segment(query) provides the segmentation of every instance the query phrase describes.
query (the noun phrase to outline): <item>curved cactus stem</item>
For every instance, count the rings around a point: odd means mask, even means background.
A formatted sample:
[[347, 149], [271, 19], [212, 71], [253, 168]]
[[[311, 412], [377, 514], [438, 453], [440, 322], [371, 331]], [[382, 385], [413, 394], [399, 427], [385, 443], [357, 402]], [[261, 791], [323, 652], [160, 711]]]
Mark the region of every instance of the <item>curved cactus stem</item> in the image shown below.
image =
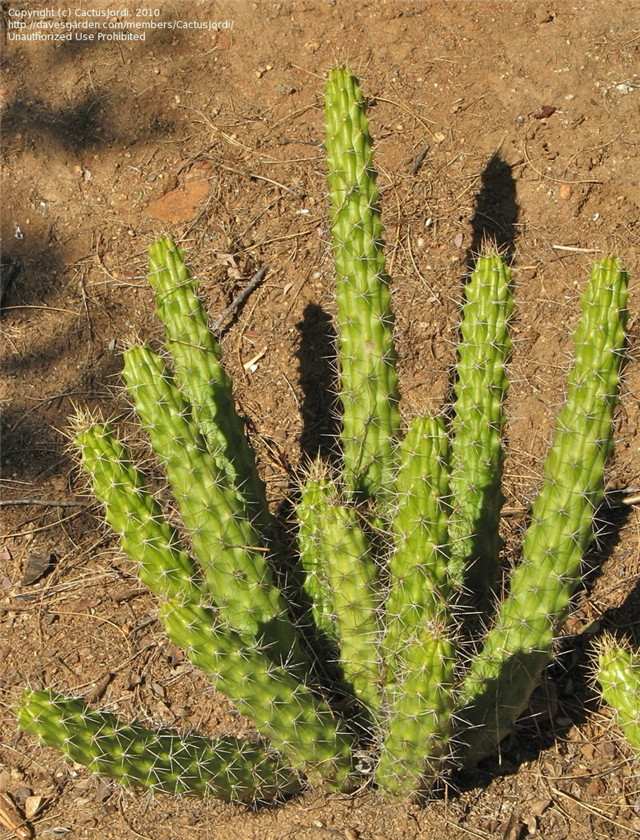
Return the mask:
[[197, 294], [197, 282], [193, 279], [185, 262], [184, 252], [166, 237], [160, 237], [149, 249], [149, 281], [155, 292], [157, 312], [165, 327], [165, 345], [171, 355], [177, 383], [191, 404], [193, 416], [199, 427], [219, 468], [227, 477], [229, 486], [237, 492], [247, 505], [249, 518], [255, 521], [263, 533], [269, 534], [272, 524], [267, 504], [264, 485], [257, 472], [254, 453], [245, 434], [244, 422], [237, 414], [233, 397], [231, 382], [221, 363], [221, 349], [208, 324], [208, 317]]
[[449, 575], [448, 538], [449, 501], [449, 444], [444, 422], [435, 418], [419, 417], [412, 422], [400, 447], [400, 465], [395, 484], [396, 514], [392, 521], [393, 547], [389, 563], [390, 591], [386, 602], [385, 633], [382, 645], [385, 665], [385, 690], [388, 712], [386, 727], [376, 779], [387, 792], [408, 796], [430, 787], [442, 771], [445, 759], [450, 751], [451, 721], [454, 704], [454, 668], [456, 648], [450, 601], [452, 582]]
[[580, 579], [580, 561], [593, 539], [593, 516], [604, 495], [604, 466], [613, 443], [613, 413], [617, 400], [620, 371], [624, 354], [628, 275], [615, 258], [609, 258], [594, 266], [582, 300], [582, 315], [574, 338], [575, 360], [568, 378], [568, 395], [557, 421], [553, 444], [544, 465], [544, 482], [532, 509], [531, 521], [524, 539], [522, 563], [514, 570], [507, 597], [501, 605], [496, 622], [462, 686], [460, 716], [472, 728], [459, 738], [467, 745], [462, 762], [469, 768], [488, 755], [511, 730], [518, 716], [524, 711], [543, 669], [552, 659], [554, 637], [568, 613], [570, 599]]
[[615, 721], [622, 730], [629, 745], [634, 749], [636, 756], [640, 758], [640, 656], [630, 650], [629, 645], [620, 643], [607, 632], [596, 643], [595, 679], [600, 688], [603, 699], [613, 711]]
[[185, 526], [190, 534], [195, 554], [203, 570], [204, 581], [220, 611], [221, 617], [251, 641], [258, 638], [271, 647], [272, 655], [279, 660], [299, 667], [308, 661], [300, 646], [297, 633], [289, 617], [286, 602], [274, 584], [259, 537], [247, 516], [246, 507], [227, 483], [225, 476], [209, 452], [204, 439], [191, 419], [190, 409], [161, 359], [146, 345], [131, 347], [124, 355], [124, 377], [142, 425], [148, 434], [155, 452], [166, 471]]
[[501, 583], [499, 523], [503, 499], [501, 485], [504, 456], [502, 434], [505, 421], [503, 406], [508, 386], [505, 370], [511, 348], [509, 322], [512, 315], [511, 272], [500, 255], [488, 253], [480, 256], [466, 287], [456, 373], [454, 414], [452, 422], [452, 465], [451, 486], [454, 510], [450, 524], [452, 574], [458, 587], [466, 590], [468, 601], [482, 614], [493, 605]]
[[352, 738], [341, 730], [329, 707], [315, 695], [289, 671], [272, 661], [268, 650], [258, 645], [250, 646], [237, 633], [218, 621], [213, 611], [197, 604], [168, 602], [160, 606], [160, 618], [171, 641], [185, 650], [192, 663], [211, 678], [216, 688], [230, 698], [242, 713], [251, 719], [260, 733], [270, 739], [279, 752], [287, 758], [297, 770], [308, 774], [311, 779], [321, 778], [337, 787], [347, 786], [351, 767]]
[[304, 587], [312, 607], [317, 626], [339, 650], [339, 663], [346, 683], [351, 686], [354, 694], [370, 713], [375, 714], [379, 706], [379, 636], [378, 615], [380, 604], [377, 567], [372, 555], [372, 548], [364, 528], [359, 512], [342, 498], [335, 480], [323, 464], [316, 464], [303, 489], [297, 511], [300, 518], [300, 561], [306, 576]]
[[399, 429], [398, 396], [389, 289], [382, 243], [382, 232], [368, 126], [363, 95], [355, 79], [346, 68], [339, 68], [329, 74], [325, 94], [326, 138], [331, 227], [337, 285], [340, 382], [340, 398], [343, 410], [341, 439], [344, 459], [344, 479], [349, 489], [370, 497], [385, 493], [390, 485], [396, 436]]
[[91, 710], [82, 700], [63, 696], [51, 690], [37, 691], [28, 690], [17, 710], [18, 724], [25, 731], [38, 737], [40, 743], [60, 750], [68, 760], [86, 766], [99, 775], [111, 778], [124, 785], [150, 789], [154, 793], [181, 795], [212, 796], [226, 800], [251, 804], [281, 799], [299, 791], [302, 786], [299, 776], [265, 743], [254, 743], [227, 736], [209, 739], [194, 735], [177, 734], [167, 730], [151, 731], [138, 724], [126, 724], [108, 712]]

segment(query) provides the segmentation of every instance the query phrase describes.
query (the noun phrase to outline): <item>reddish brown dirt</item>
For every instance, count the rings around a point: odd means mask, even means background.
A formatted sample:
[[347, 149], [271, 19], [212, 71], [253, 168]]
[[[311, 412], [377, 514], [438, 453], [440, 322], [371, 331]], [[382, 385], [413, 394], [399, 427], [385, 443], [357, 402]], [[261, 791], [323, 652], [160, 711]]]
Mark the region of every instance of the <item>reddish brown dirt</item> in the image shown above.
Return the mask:
[[[183, 242], [214, 318], [262, 265], [268, 276], [224, 332], [223, 350], [275, 504], [284, 497], [302, 449], [317, 444], [329, 403], [320, 388], [326, 372], [318, 364], [333, 307], [323, 156], [322, 76], [334, 63], [348, 61], [370, 98], [395, 307], [404, 413], [437, 410], [447, 398], [461, 291], [468, 255], [489, 232], [514, 253], [517, 310], [509, 403], [506, 529], [516, 535], [540, 477], [541, 464], [563, 390], [580, 296], [591, 260], [614, 250], [632, 272], [630, 353], [619, 416], [618, 445], [608, 471], [609, 488], [640, 487], [638, 323], [640, 206], [639, 103], [640, 4], [636, 2], [225, 2], [159, 2], [161, 21], [233, 21], [233, 29], [149, 31], [144, 42], [18, 43], [3, 35], [3, 261], [21, 265], [4, 299], [3, 500], [0, 581], [0, 792], [44, 797], [33, 822], [37, 837], [277, 840], [458, 840], [464, 838], [579, 840], [640, 836], [638, 770], [605, 709], [598, 708], [585, 684], [588, 637], [579, 633], [592, 621], [637, 635], [640, 520], [637, 509], [609, 514], [595, 573], [579, 597], [565, 652], [523, 725], [496, 760], [423, 809], [390, 803], [368, 789], [348, 798], [313, 790], [281, 807], [257, 810], [114, 790], [18, 732], [12, 710], [25, 686], [51, 685], [83, 694], [121, 714], [203, 732], [242, 731], [247, 725], [165, 641], [149, 598], [102, 523], [66, 450], [64, 430], [76, 404], [131, 423], [119, 392], [120, 350], [131, 333], [156, 341], [160, 333], [145, 276], [145, 249], [162, 232]], [[54, 560], [43, 578], [24, 584], [25, 571], [36, 557]], [[44, 3], [3, 3], [5, 25], [13, 9], [44, 10]], [[71, 9], [110, 9], [100, 1], [76, 3]], [[428, 146], [421, 167], [411, 172], [417, 157]]]

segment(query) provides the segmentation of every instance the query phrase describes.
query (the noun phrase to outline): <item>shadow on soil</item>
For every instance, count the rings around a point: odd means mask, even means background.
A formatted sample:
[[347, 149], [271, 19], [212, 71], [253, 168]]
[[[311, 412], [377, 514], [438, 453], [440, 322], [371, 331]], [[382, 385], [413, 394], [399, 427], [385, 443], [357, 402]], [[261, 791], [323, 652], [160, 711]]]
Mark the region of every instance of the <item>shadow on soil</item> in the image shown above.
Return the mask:
[[509, 264], [513, 261], [515, 250], [516, 228], [519, 212], [516, 195], [516, 186], [511, 167], [498, 153], [494, 153], [481, 174], [481, 187], [477, 195], [474, 214], [471, 221], [472, 239], [467, 258], [468, 271], [473, 271], [478, 254], [480, 254], [485, 243], [493, 243]]
[[303, 320], [297, 325], [300, 335], [300, 343], [297, 355], [299, 362], [299, 380], [303, 395], [301, 410], [303, 425], [300, 446], [306, 460], [311, 461], [318, 457], [334, 465], [338, 459], [337, 446], [340, 421], [339, 417], [338, 382], [336, 351], [337, 337], [332, 317], [316, 304], [310, 304], [304, 309]]
[[[5, 401], [0, 422], [2, 443], [1, 462], [3, 477], [32, 482], [56, 471], [63, 472], [70, 465], [60, 434], [53, 428], [61, 411], [65, 416], [71, 413], [70, 401], [91, 401], [105, 396], [105, 386], [121, 366], [117, 356], [92, 339], [90, 322], [79, 295], [64, 319], [64, 326], [56, 330], [39, 328], [38, 316], [44, 312], [57, 312], [56, 303], [62, 297], [69, 301], [67, 286], [70, 281], [63, 248], [56, 243], [43, 242], [30, 248], [27, 256], [8, 249], [3, 250], [3, 261], [20, 267], [3, 297], [1, 312], [5, 335], [2, 375], [14, 395]], [[50, 369], [57, 374], [67, 366], [70, 352], [75, 360], [82, 359], [83, 364], [77, 364], [78, 372], [70, 377], [63, 374], [64, 387], [62, 393], [38, 392], [35, 382], [39, 387]], [[16, 346], [12, 339], [14, 330], [25, 333], [26, 341]]]
[[[69, 399], [90, 400], [99, 394], [119, 366], [118, 358], [91, 346], [90, 325], [84, 321], [83, 302], [78, 298], [76, 315], [70, 310], [66, 327], [53, 338], [44, 338], [38, 327], [38, 310], [54, 308], [61, 289], [72, 281], [67, 255], [51, 227], [48, 241], [22, 243], [13, 240], [13, 231], [3, 231], [2, 264], [16, 266], [2, 297], [2, 317], [10, 337], [13, 318], [17, 326], [30, 318], [28, 344], [13, 354], [10, 341], [6, 342], [3, 375], [20, 390], [2, 411], [2, 463], [4, 476], [14, 476], [23, 481], [32, 481], [56, 468], [61, 471], [69, 466], [59, 436], [52, 429], [57, 407], [62, 406], [64, 415], [70, 412]], [[154, 112], [141, 131], [136, 127], [140, 122], [127, 116], [141, 104], [124, 89], [98, 89], [72, 94], [70, 103], [57, 107], [29, 87], [30, 65], [19, 44], [12, 52], [5, 48], [2, 64], [7, 77], [17, 82], [18, 96], [7, 104], [2, 121], [2, 139], [8, 155], [14, 142], [38, 147], [52, 155], [79, 155], [85, 150], [110, 146], [118, 150], [133, 144], [159, 140], [176, 129], [175, 122], [164, 115], [162, 102], [155, 102], [153, 91], [148, 94]], [[37, 400], [30, 406], [32, 372], [37, 372], [39, 380], [74, 348], [79, 348], [82, 372], [73, 383], [66, 377], [66, 393]], [[65, 42], [55, 53], [50, 72], [75, 59], [84, 48], [81, 42]], [[152, 38], [155, 47], [169, 42], [178, 49], [183, 35], [158, 30]], [[140, 44], [140, 50], [147, 50], [148, 45]]]

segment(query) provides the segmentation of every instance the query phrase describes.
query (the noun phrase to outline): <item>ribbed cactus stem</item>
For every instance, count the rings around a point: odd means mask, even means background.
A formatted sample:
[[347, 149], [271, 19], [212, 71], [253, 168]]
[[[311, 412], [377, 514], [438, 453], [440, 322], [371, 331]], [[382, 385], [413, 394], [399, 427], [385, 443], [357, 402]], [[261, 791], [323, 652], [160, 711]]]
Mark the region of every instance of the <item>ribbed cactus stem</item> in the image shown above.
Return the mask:
[[380, 604], [377, 567], [373, 558], [372, 549], [359, 512], [341, 497], [340, 488], [326, 467], [316, 463], [303, 489], [298, 511], [300, 518], [300, 559], [306, 578], [304, 585], [318, 626], [339, 651], [339, 661], [345, 681], [351, 686], [355, 695], [369, 711], [375, 713], [379, 705], [379, 636], [378, 615]]
[[50, 690], [30, 691], [25, 693], [17, 712], [19, 725], [25, 731], [37, 736], [41, 744], [59, 749], [68, 760], [86, 766], [99, 775], [111, 778], [124, 785], [146, 788], [153, 792], [180, 795], [212, 796], [233, 802], [254, 803], [271, 801], [297, 792], [301, 787], [300, 779], [268, 745], [225, 736], [212, 739], [175, 733], [166, 730], [150, 731], [138, 724], [126, 724], [108, 712], [90, 710], [81, 699], [66, 697]]
[[503, 406], [508, 386], [506, 367], [511, 348], [509, 324], [513, 309], [510, 271], [500, 255], [488, 253], [480, 256], [466, 286], [456, 372], [454, 414], [452, 422], [452, 465], [451, 488], [454, 500], [454, 511], [450, 524], [452, 573], [459, 588], [466, 588], [468, 602], [482, 613], [493, 605], [501, 581], [499, 523], [503, 498], [501, 484], [504, 455], [502, 436], [505, 419]]
[[364, 99], [356, 80], [346, 68], [339, 68], [329, 74], [325, 94], [326, 138], [331, 228], [337, 286], [338, 356], [340, 371], [340, 398], [343, 410], [341, 439], [344, 458], [344, 476], [347, 487], [368, 496], [388, 491], [393, 470], [393, 455], [399, 424], [396, 358], [392, 333], [392, 316], [382, 240], [382, 231], [369, 132]]
[[220, 610], [221, 617], [249, 640], [260, 638], [272, 646], [272, 654], [282, 662], [297, 664], [304, 662], [296, 632], [288, 616], [286, 602], [274, 584], [258, 534], [249, 519], [246, 507], [227, 483], [226, 476], [209, 452], [205, 441], [191, 418], [190, 408], [161, 359], [146, 345], [131, 347], [124, 355], [124, 377], [142, 425], [148, 434], [155, 452], [166, 471], [185, 526], [191, 538], [195, 554], [203, 570], [204, 580]]
[[118, 440], [110, 424], [95, 422], [87, 416], [78, 416], [74, 422], [75, 430], [74, 441], [80, 455], [83, 467], [91, 478], [94, 493], [103, 506], [108, 523], [120, 539], [122, 548], [129, 558], [138, 564], [138, 571], [141, 581], [159, 598], [186, 598], [190, 600], [203, 600], [203, 594], [199, 585], [200, 572], [195, 562], [181, 546], [178, 535], [164, 517], [159, 504], [146, 488], [144, 477], [134, 465], [124, 444]]
[[615, 721], [622, 730], [628, 743], [640, 759], [640, 656], [632, 651], [627, 644], [616, 641], [614, 637], [607, 633], [598, 639], [596, 649], [595, 677], [604, 700], [613, 711]]
[[198, 425], [218, 466], [227, 477], [229, 486], [235, 490], [248, 506], [248, 516], [267, 532], [271, 529], [271, 519], [267, 505], [264, 485], [257, 472], [254, 453], [245, 434], [244, 422], [236, 412], [231, 382], [221, 362], [221, 347], [209, 327], [207, 314], [197, 294], [198, 286], [185, 263], [184, 252], [166, 237], [160, 237], [149, 249], [149, 280], [155, 292], [158, 315], [165, 326], [165, 345], [172, 357], [176, 381], [190, 403], [194, 420]]
[[444, 423], [440, 418], [418, 417], [411, 422], [399, 449], [399, 467], [394, 486], [395, 513], [391, 525], [392, 548], [389, 563], [390, 590], [386, 599], [384, 649], [387, 668], [391, 668], [395, 657], [405, 650], [405, 634], [441, 612], [443, 606], [448, 609], [451, 602], [452, 583], [449, 566], [450, 546], [448, 532], [451, 502], [449, 485], [450, 463], [450, 446]]
[[315, 695], [288, 670], [273, 662], [269, 648], [247, 645], [241, 636], [218, 621], [213, 611], [197, 604], [168, 602], [160, 606], [159, 615], [170, 640], [185, 650], [192, 663], [210, 677], [216, 687], [233, 701], [240, 711], [251, 719], [260, 733], [269, 739], [296, 769], [309, 775], [311, 779], [321, 778], [339, 787], [345, 786], [351, 767], [352, 738], [341, 731], [339, 724], [325, 703]]
[[439, 418], [419, 417], [412, 422], [400, 447], [400, 466], [395, 485], [397, 511], [391, 523], [394, 545], [389, 563], [390, 590], [386, 604], [386, 631], [383, 643], [388, 719], [376, 779], [383, 789], [406, 797], [423, 788], [429, 788], [442, 772], [445, 759], [450, 751], [451, 723], [454, 706], [454, 667], [456, 650], [450, 600], [453, 585], [449, 575], [448, 538], [449, 501], [449, 443], [444, 424]]
[[335, 476], [331, 475], [328, 465], [320, 460], [315, 460], [308, 468], [301, 486], [295, 512], [298, 525], [298, 545], [300, 565], [303, 573], [303, 586], [315, 626], [326, 639], [335, 646], [339, 644], [335, 623], [335, 609], [327, 575], [330, 559], [326, 554], [324, 548], [324, 538], [320, 529], [321, 519], [320, 513], [325, 513], [329, 502], [335, 495]]
[[545, 666], [552, 660], [554, 637], [568, 613], [570, 600], [580, 579], [581, 560], [594, 537], [593, 516], [604, 495], [604, 465], [613, 443], [613, 413], [617, 400], [619, 379], [624, 353], [628, 276], [615, 258], [609, 258], [594, 266], [582, 300], [582, 315], [574, 338], [575, 360], [568, 378], [568, 396], [559, 416], [552, 446], [544, 465], [544, 482], [532, 509], [531, 521], [525, 536], [522, 561], [513, 573], [508, 593], [481, 653], [474, 661], [463, 686], [461, 718], [473, 727], [460, 738], [468, 745], [462, 761], [470, 767], [493, 751], [525, 708]]

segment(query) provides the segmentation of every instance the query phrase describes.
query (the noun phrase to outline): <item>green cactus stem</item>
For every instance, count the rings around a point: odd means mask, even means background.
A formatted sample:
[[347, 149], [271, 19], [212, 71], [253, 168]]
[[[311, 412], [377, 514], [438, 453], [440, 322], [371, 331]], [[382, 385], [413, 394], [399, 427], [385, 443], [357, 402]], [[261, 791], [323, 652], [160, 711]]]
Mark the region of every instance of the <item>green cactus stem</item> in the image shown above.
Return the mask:
[[165, 326], [165, 345], [173, 360], [173, 367], [177, 383], [191, 404], [193, 419], [198, 425], [220, 470], [226, 474], [229, 484], [247, 505], [249, 518], [257, 523], [263, 534], [269, 534], [272, 523], [267, 504], [264, 485], [257, 472], [254, 453], [245, 434], [244, 422], [236, 412], [231, 382], [221, 363], [221, 347], [208, 326], [208, 316], [197, 294], [198, 286], [185, 263], [184, 252], [166, 237], [160, 237], [149, 249], [149, 281], [155, 292], [158, 315]]
[[455, 509], [450, 524], [452, 574], [458, 587], [466, 590], [468, 602], [483, 613], [494, 604], [501, 580], [499, 524], [503, 497], [501, 485], [504, 456], [502, 436], [505, 419], [503, 406], [509, 384], [505, 370], [511, 348], [509, 325], [513, 309], [510, 271], [500, 255], [488, 253], [480, 256], [466, 286], [454, 389], [456, 397], [452, 425], [452, 466], [451, 487], [455, 500]]
[[570, 600], [580, 580], [581, 560], [594, 537], [593, 516], [604, 495], [604, 466], [613, 444], [613, 413], [617, 400], [620, 371], [624, 355], [628, 275], [615, 258], [608, 258], [593, 267], [582, 301], [582, 315], [574, 337], [575, 360], [568, 378], [568, 395], [557, 421], [553, 444], [544, 465], [544, 482], [534, 504], [523, 547], [523, 559], [512, 575], [509, 590], [482, 650], [472, 664], [462, 689], [461, 717], [471, 728], [460, 738], [466, 745], [462, 763], [469, 768], [494, 750], [526, 708], [532, 691], [539, 682], [541, 671], [552, 659], [554, 638], [568, 613]]
[[449, 473], [450, 447], [444, 423], [440, 418], [418, 417], [411, 422], [399, 449], [400, 464], [394, 486], [395, 513], [391, 526], [392, 548], [389, 563], [390, 590], [386, 598], [384, 648], [387, 669], [393, 670], [393, 659], [405, 650], [405, 633], [440, 614], [442, 607], [449, 608], [452, 589], [449, 558], [450, 546], [448, 532], [450, 509]]
[[379, 638], [378, 615], [380, 604], [377, 567], [372, 554], [372, 548], [364, 528], [360, 513], [342, 498], [339, 487], [326, 466], [317, 462], [312, 468], [302, 491], [297, 510], [300, 522], [299, 541], [301, 565], [306, 576], [304, 585], [318, 627], [339, 652], [339, 661], [344, 679], [360, 702], [373, 714], [379, 708]]
[[212, 457], [201, 434], [191, 418], [190, 408], [161, 359], [146, 345], [131, 347], [124, 355], [124, 377], [142, 425], [148, 434], [155, 452], [166, 471], [185, 526], [191, 538], [195, 555], [202, 566], [204, 579], [224, 620], [250, 640], [263, 638], [279, 661], [300, 665], [307, 660], [301, 650], [297, 634], [289, 617], [286, 602], [274, 584], [258, 534], [249, 519], [246, 507], [227, 483], [226, 476]]
[[238, 706], [284, 753], [289, 752], [298, 769], [314, 771], [314, 765], [321, 765], [321, 772], [332, 778], [337, 774], [340, 785], [345, 781], [351, 739], [339, 733], [337, 724], [327, 706], [319, 700], [296, 677], [298, 662], [285, 662], [286, 669], [274, 663], [268, 631], [258, 631], [259, 643], [252, 639], [250, 644], [221, 621], [199, 576], [199, 570], [191, 558], [179, 545], [178, 537], [164, 519], [157, 503], [145, 488], [142, 476], [131, 463], [124, 445], [118, 441], [109, 426], [80, 417], [75, 439], [85, 467], [91, 476], [95, 493], [104, 506], [107, 519], [120, 538], [123, 550], [138, 563], [141, 581], [157, 596], [163, 599], [160, 617], [171, 640], [184, 648], [194, 664], [210, 676], [216, 687]]
[[614, 637], [606, 633], [596, 642], [595, 679], [599, 685], [603, 699], [613, 711], [615, 721], [622, 730], [628, 743], [640, 758], [640, 656], [630, 650], [628, 645], [616, 641]]
[[304, 577], [303, 588], [309, 603], [312, 618], [316, 628], [334, 648], [339, 642], [335, 625], [335, 611], [332, 595], [327, 576], [327, 567], [330, 560], [321, 549], [322, 544], [319, 512], [325, 511], [329, 500], [335, 495], [334, 480], [326, 463], [319, 459], [310, 464], [300, 488], [300, 493], [295, 510], [298, 527], [298, 544], [300, 564]]
[[91, 478], [94, 494], [104, 507], [106, 519], [115, 533], [119, 535], [122, 548], [129, 558], [138, 565], [138, 573], [142, 582], [156, 597], [202, 601], [204, 594], [199, 586], [200, 572], [196, 563], [181, 546], [178, 535], [165, 519], [159, 504], [147, 490], [144, 477], [134, 465], [124, 444], [118, 440], [110, 424], [97, 422], [87, 415], [78, 414], [74, 421], [74, 442], [85, 470]]
[[328, 706], [287, 670], [271, 660], [269, 649], [256, 645], [247, 645], [242, 637], [218, 621], [213, 611], [198, 604], [167, 602], [160, 606], [159, 615], [169, 639], [185, 651], [192, 663], [211, 678], [215, 687], [231, 699], [240, 711], [251, 719], [260, 733], [269, 738], [278, 751], [289, 760], [296, 769], [307, 774], [311, 780], [324, 780], [339, 788], [347, 786], [351, 767], [352, 738], [343, 732]]
[[444, 423], [438, 418], [419, 417], [412, 422], [400, 447], [400, 466], [395, 484], [397, 511], [392, 523], [394, 546], [389, 563], [390, 590], [386, 603], [385, 624], [386, 630], [382, 646], [385, 660], [385, 688], [388, 711], [386, 729], [376, 779], [384, 789], [397, 795], [408, 796], [424, 788], [430, 788], [441, 772], [450, 750], [451, 722], [454, 705], [454, 667], [456, 650], [450, 600], [452, 585], [449, 572], [448, 524], [449, 514], [449, 444]]
[[25, 694], [17, 711], [19, 726], [26, 732], [36, 735], [40, 743], [60, 750], [68, 760], [86, 766], [99, 775], [111, 778], [124, 785], [150, 789], [154, 793], [181, 795], [212, 796], [233, 802], [252, 804], [280, 799], [299, 791], [302, 785], [299, 777], [265, 743], [255, 743], [227, 736], [209, 739], [193, 735], [176, 734], [167, 730], [150, 731], [138, 724], [125, 724], [112, 714], [89, 709], [81, 699], [65, 697], [51, 690], [37, 691], [28, 690]]
[[343, 410], [341, 440], [344, 459], [344, 478], [348, 489], [373, 497], [388, 490], [392, 476], [395, 441], [399, 428], [398, 397], [390, 299], [382, 242], [382, 231], [368, 125], [363, 96], [355, 78], [343, 67], [329, 73], [325, 95], [326, 139], [331, 229], [337, 284], [338, 358], [340, 370], [340, 398]]

